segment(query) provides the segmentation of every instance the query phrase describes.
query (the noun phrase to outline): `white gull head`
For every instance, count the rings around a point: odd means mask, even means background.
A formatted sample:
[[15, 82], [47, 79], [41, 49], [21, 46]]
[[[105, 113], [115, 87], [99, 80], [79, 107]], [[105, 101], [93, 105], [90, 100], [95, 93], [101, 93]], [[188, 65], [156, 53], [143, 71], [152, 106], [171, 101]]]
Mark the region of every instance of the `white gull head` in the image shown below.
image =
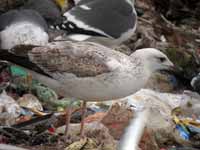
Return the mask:
[[141, 59], [140, 60], [141, 62], [144, 67], [144, 69], [145, 69], [150, 73], [151, 73], [161, 70], [168, 70], [173, 68], [174, 66], [174, 65], [168, 58], [165, 54], [158, 50], [153, 48], [143, 48], [145, 49], [140, 49], [135, 51], [131, 56], [133, 58]]

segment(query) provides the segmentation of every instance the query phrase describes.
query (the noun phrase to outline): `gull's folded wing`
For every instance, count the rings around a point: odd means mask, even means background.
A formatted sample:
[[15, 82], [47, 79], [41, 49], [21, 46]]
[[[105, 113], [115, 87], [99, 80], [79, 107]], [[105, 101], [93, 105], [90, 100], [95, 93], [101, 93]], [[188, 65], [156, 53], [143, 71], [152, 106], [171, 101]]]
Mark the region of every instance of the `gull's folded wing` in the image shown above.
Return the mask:
[[67, 73], [72, 74], [78, 77], [91, 77], [96, 76], [102, 74], [111, 72], [117, 68], [121, 67], [121, 63], [118, 59], [117, 51], [116, 53], [112, 53], [113, 50], [107, 48], [100, 45], [89, 43], [83, 43], [61, 42], [51, 43], [46, 46], [36, 47], [30, 49], [30, 46], [25, 46], [8, 51], [9, 50], [0, 50], [0, 59], [8, 61], [39, 73], [50, 77], [54, 77], [58, 74], [63, 74]]

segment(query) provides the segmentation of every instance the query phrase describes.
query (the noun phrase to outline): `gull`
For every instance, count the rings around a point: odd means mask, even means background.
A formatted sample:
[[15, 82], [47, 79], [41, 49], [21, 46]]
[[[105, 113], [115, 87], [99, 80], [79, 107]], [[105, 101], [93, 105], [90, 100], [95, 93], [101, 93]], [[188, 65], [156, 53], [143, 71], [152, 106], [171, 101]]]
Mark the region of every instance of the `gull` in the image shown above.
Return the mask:
[[67, 39], [74, 41], [89, 41], [96, 42], [102, 44], [106, 46], [113, 47], [120, 44], [130, 38], [134, 33], [136, 29], [137, 23], [137, 14], [134, 5], [134, 0], [81, 0], [71, 9], [63, 14], [63, 20], [59, 23], [55, 23], [51, 28], [60, 29], [66, 31]]
[[18, 45], [44, 45], [48, 43], [49, 37], [47, 31], [48, 27], [45, 20], [43, 18], [39, 13], [33, 10], [27, 9], [22, 9], [18, 10], [11, 10], [1, 15], [0, 16], [0, 48], [5, 49], [10, 49]]
[[195, 91], [199, 93], [200, 91], [200, 73], [198, 74], [194, 77], [192, 79], [190, 83], [192, 87]]
[[31, 9], [37, 11], [44, 19], [45, 17], [45, 19], [49, 24], [55, 22], [60, 19], [61, 19], [62, 15], [61, 9], [62, 10], [64, 8], [65, 4], [67, 1], [68, 0], [27, 0], [22, 7], [24, 9]]
[[[15, 50], [10, 51], [0, 50], [0, 59], [8, 61], [22, 66], [30, 71], [34, 78], [53, 89], [58, 93], [64, 96], [73, 98], [83, 100], [83, 109], [81, 125], [81, 134], [83, 137], [84, 117], [87, 101], [99, 101], [114, 100], [128, 96], [133, 94], [145, 86], [146, 83], [153, 72], [161, 70], [171, 70], [174, 66], [165, 54], [158, 50], [153, 48], [146, 48], [137, 50], [129, 56], [99, 44], [90, 42], [78, 42], [76, 43], [69, 41], [61, 42], [50, 43], [43, 47], [36, 47], [31, 50], [22, 52]], [[70, 114], [71, 110], [67, 109], [69, 113], [66, 124], [66, 134], [67, 136], [68, 127], [70, 120]]]

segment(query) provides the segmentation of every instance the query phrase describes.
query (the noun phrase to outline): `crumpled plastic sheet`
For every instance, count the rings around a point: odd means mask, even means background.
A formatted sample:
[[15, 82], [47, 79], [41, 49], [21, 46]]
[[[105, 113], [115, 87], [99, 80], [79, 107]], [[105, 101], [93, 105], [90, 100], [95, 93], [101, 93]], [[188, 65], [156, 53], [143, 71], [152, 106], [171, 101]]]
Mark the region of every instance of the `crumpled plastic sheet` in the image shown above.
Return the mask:
[[3, 125], [9, 125], [13, 123], [14, 123], [14, 121], [20, 114], [21, 109], [20, 107], [12, 97], [8, 96], [6, 92], [4, 90], [1, 95], [0, 93], [0, 119], [1, 117], [0, 122], [0, 124]]
[[[162, 115], [167, 117], [171, 116], [171, 112], [174, 108], [179, 107], [180, 107], [188, 111], [189, 114], [195, 113], [198, 115], [200, 115], [200, 100], [199, 102], [200, 96], [199, 94], [189, 91], [185, 91], [181, 94], [163, 93], [158, 92], [148, 89], [141, 89], [141, 90], [130, 96], [126, 98], [127, 100], [128, 105], [130, 105], [133, 109], [138, 110], [144, 109], [146, 107], [158, 110]], [[192, 105], [189, 108], [188, 104]]]

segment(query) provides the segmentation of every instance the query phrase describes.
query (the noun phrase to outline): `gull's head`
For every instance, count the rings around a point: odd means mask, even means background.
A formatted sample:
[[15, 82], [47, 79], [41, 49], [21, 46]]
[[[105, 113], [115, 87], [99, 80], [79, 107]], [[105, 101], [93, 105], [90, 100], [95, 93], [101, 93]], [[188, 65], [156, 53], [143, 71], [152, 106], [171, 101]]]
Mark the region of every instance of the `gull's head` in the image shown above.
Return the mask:
[[135, 51], [132, 55], [133, 55], [140, 59], [142, 64], [144, 65], [145, 69], [148, 69], [148, 71], [153, 72], [161, 70], [172, 70], [174, 67], [174, 65], [164, 53], [156, 49], [152, 48], [143, 48], [145, 49], [140, 49]]

